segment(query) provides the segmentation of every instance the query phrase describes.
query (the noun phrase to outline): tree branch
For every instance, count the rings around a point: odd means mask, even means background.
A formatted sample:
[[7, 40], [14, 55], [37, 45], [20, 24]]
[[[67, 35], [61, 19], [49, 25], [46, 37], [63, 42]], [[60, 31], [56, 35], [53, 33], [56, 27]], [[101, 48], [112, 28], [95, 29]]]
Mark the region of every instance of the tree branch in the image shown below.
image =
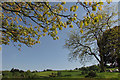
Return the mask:
[[100, 61], [98, 57], [97, 57], [95, 53], [93, 53], [91, 48], [88, 46], [84, 45], [79, 42], [76, 43], [80, 45], [78, 46], [82, 46], [88, 48], [91, 53], [89, 53], [89, 55], [93, 55], [98, 61], [99, 63]]
[[64, 15], [53, 12], [51, 8], [45, 3], [47, 2], [44, 2], [44, 3], [54, 15], [56, 15], [64, 17], [69, 17], [71, 15]]

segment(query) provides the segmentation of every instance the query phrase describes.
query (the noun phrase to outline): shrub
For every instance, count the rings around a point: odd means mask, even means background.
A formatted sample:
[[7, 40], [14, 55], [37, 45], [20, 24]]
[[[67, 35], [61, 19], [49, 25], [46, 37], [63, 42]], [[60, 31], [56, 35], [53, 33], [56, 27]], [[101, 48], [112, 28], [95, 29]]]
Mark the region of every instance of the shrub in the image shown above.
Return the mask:
[[69, 70], [69, 72], [73, 72], [73, 70]]
[[77, 68], [73, 69], [76, 70], [80, 70]]
[[52, 73], [48, 76], [51, 77], [56, 77], [56, 73]]
[[97, 65], [93, 65], [88, 67], [83, 67], [79, 68], [79, 70], [86, 71], [91, 71], [91, 70], [99, 72], [100, 71], [100, 67]]
[[82, 67], [80, 68], [79, 69], [79, 70], [86, 71], [88, 71], [88, 68], [86, 67]]
[[54, 71], [51, 69], [46, 69], [46, 71]]
[[84, 77], [96, 77], [97, 75], [95, 71], [91, 71], [88, 73], [89, 74]]
[[12, 68], [10, 72], [19, 72], [19, 69], [16, 69]]
[[59, 70], [57, 73], [58, 78], [59, 77], [61, 77], [61, 72]]
[[88, 73], [88, 71], [82, 71], [81, 74], [83, 75]]
[[93, 65], [89, 67], [88, 68], [89, 71], [93, 70], [94, 71], [98, 71], [99, 73], [100, 69], [99, 66]]

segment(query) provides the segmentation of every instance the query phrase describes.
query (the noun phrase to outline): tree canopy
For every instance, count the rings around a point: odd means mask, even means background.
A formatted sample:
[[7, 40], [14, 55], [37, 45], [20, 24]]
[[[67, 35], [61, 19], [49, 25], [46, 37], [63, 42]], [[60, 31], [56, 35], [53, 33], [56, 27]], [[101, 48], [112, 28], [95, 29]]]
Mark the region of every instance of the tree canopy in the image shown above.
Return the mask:
[[[95, 19], [97, 15], [98, 17], [96, 18], [100, 20], [98, 22], [96, 19], [96, 23], [92, 22], [90, 22], [86, 27], [85, 25], [81, 28], [85, 31], [84, 32], [82, 35], [79, 31], [72, 31], [70, 34], [68, 39], [66, 39], [65, 46], [66, 48], [70, 49], [70, 59], [80, 59], [81, 63], [82, 62], [90, 61], [90, 60], [95, 58], [98, 61], [101, 66], [101, 70], [104, 71], [104, 62], [103, 55], [104, 53], [102, 48], [104, 44], [105, 43], [100, 42], [102, 41], [102, 36], [105, 30], [107, 30], [111, 28], [115, 25], [118, 25], [114, 23], [118, 22], [118, 19], [115, 19], [115, 17], [117, 14], [116, 7], [104, 6], [103, 10], [91, 16], [94, 16]], [[94, 58], [92, 58], [93, 56]], [[89, 59], [90, 58], [92, 59]]]
[[120, 36], [120, 31], [119, 33], [120, 26], [116, 26], [110, 29], [105, 31], [103, 34], [102, 38], [101, 43], [103, 43], [102, 47], [103, 45], [102, 49], [103, 51], [103, 55], [104, 59], [103, 57], [105, 64], [104, 62], [105, 66], [107, 63], [113, 63], [111, 64], [119, 67], [120, 63], [119, 60], [120, 62], [120, 44], [119, 40]]
[[[101, 15], [95, 16], [94, 15], [91, 11], [95, 12], [101, 10], [102, 10], [102, 8], [103, 2], [90, 2], [85, 1], [87, 2], [76, 2], [76, 4], [74, 5], [69, 6], [69, 8], [64, 7], [65, 4], [66, 6], [66, 2], [61, 2], [52, 4], [52, 2], [3, 2], [0, 4], [2, 9], [2, 44], [9, 45], [10, 42], [14, 42], [12, 43], [16, 46], [17, 44], [20, 48], [22, 43], [28, 46], [29, 47], [36, 44], [36, 43], [40, 43], [40, 39], [42, 36], [49, 35], [55, 40], [59, 39], [59, 36], [57, 36], [58, 32], [58, 30], [62, 30], [63, 28], [67, 28], [68, 25], [71, 28], [73, 28], [73, 23], [75, 23], [79, 29], [80, 27], [81, 29], [81, 33], [83, 33], [82, 25], [87, 26], [90, 22], [97, 23], [102, 16]], [[77, 16], [76, 11], [76, 9], [77, 11], [79, 6], [82, 6], [86, 12], [86, 17], [85, 17], [82, 19], [81, 19]], [[72, 14], [66, 14], [67, 10], [68, 11], [72, 12]], [[34, 23], [38, 26], [35, 26], [31, 23]], [[107, 0], [109, 5], [110, 1]], [[64, 18], [66, 21], [61, 20]]]

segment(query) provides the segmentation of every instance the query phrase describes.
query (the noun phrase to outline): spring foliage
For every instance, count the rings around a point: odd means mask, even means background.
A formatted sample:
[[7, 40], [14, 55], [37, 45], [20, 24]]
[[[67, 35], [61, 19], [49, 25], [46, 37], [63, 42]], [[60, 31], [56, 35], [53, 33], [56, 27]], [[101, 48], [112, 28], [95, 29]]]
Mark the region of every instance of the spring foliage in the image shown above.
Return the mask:
[[[97, 11], [102, 10], [102, 8], [103, 2], [89, 2], [85, 1], [87, 2], [76, 2], [76, 5], [73, 5], [68, 8], [67, 8], [63, 5], [66, 5], [66, 2], [53, 3], [55, 4], [53, 5], [52, 3], [48, 2], [3, 2], [1, 3], [2, 13], [2, 44], [9, 45], [11, 41], [12, 43], [13, 41], [14, 45], [19, 45], [17, 46], [21, 47], [21, 42], [29, 47], [36, 44], [36, 43], [40, 43], [40, 38], [45, 36], [48, 35], [52, 37], [55, 40], [59, 39], [59, 36], [57, 36], [59, 30], [61, 30], [68, 27], [66, 26], [69, 26], [69, 28], [73, 28], [73, 24], [71, 23], [75, 23], [81, 30], [79, 31], [82, 33], [84, 32], [82, 28], [84, 26], [88, 26], [90, 22], [97, 23], [102, 16], [100, 14], [99, 16], [101, 17], [96, 16], [94, 18], [94, 13], [92, 13], [91, 14], [90, 9], [92, 9], [92, 11]], [[80, 19], [79, 18], [75, 12], [78, 10], [79, 6], [82, 6], [87, 12], [86, 18]], [[72, 14], [64, 14], [68, 11], [72, 12]], [[35, 27], [33, 24], [34, 22], [36, 25]], [[63, 19], [66, 19], [66, 21], [61, 20]]]

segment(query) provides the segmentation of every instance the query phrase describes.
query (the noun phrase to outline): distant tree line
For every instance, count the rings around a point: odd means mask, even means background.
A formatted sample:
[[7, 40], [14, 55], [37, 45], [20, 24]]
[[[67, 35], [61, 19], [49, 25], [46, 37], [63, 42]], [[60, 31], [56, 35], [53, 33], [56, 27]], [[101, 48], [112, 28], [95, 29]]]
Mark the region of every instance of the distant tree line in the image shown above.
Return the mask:
[[10, 71], [4, 71], [2, 72], [3, 78], [36, 78], [40, 77], [33, 73], [38, 72], [36, 71], [31, 71], [29, 70], [25, 71], [17, 69], [12, 68]]
[[[41, 72], [36, 70], [32, 71], [28, 70], [26, 71], [18, 69], [13, 68], [9, 71], [2, 71], [2, 74], [3, 78], [40, 78], [42, 77], [35, 74], [39, 72]], [[51, 69], [45, 69], [47, 70], [43, 70], [43, 72], [46, 71], [54, 71]], [[52, 74], [48, 77], [53, 77], [57, 75], [53, 73], [54, 74]]]
[[100, 69], [99, 65], [93, 65], [91, 66], [78, 68], [73, 69], [75, 70], [88, 71], [92, 71], [90, 70], [95, 71], [100, 71]]

